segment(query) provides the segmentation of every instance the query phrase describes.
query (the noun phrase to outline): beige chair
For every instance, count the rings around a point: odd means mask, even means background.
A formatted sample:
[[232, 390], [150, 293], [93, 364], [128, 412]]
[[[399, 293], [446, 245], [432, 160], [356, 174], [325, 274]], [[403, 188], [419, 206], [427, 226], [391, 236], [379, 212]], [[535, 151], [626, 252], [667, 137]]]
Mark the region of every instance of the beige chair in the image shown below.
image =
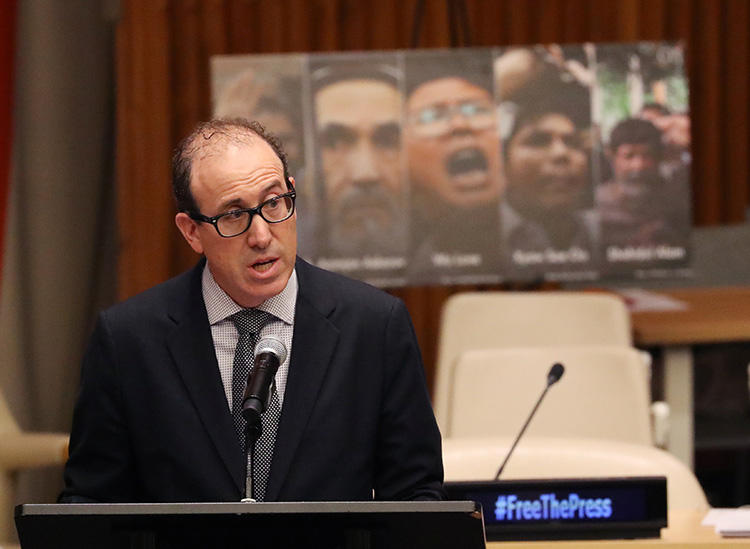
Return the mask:
[[559, 362], [565, 366], [565, 373], [558, 383], [552, 386], [529, 426], [526, 435], [530, 437], [549, 436], [609, 439], [644, 445], [652, 445], [649, 392], [649, 373], [637, 350], [627, 347], [581, 346], [577, 347], [557, 347], [498, 349], [465, 352], [459, 356], [452, 371], [442, 433], [444, 437], [513, 436], [519, 431], [546, 384], [547, 374], [552, 364]]
[[468, 350], [565, 345], [595, 345], [632, 346], [630, 318], [623, 301], [618, 297], [608, 294], [573, 292], [471, 292], [452, 295], [443, 307], [440, 330], [434, 399], [435, 414], [442, 428], [445, 424], [452, 365], [459, 355]]
[[[520, 441], [502, 474], [500, 479], [589, 478], [631, 476], [665, 476], [667, 480], [668, 511], [683, 510], [707, 511], [709, 506], [702, 488], [693, 473], [679, 460], [663, 450], [643, 445], [617, 441], [597, 439], [538, 437], [529, 437]], [[512, 443], [512, 437], [499, 438], [474, 438], [444, 439], [443, 444], [443, 458], [446, 481], [492, 480]]]
[[14, 547], [15, 529], [13, 523], [13, 509], [15, 502], [16, 475], [19, 471], [31, 468], [65, 463], [67, 457], [68, 445], [68, 435], [59, 433], [31, 433], [21, 432], [11, 413], [1, 391], [0, 393], [0, 547], [5, 548]]

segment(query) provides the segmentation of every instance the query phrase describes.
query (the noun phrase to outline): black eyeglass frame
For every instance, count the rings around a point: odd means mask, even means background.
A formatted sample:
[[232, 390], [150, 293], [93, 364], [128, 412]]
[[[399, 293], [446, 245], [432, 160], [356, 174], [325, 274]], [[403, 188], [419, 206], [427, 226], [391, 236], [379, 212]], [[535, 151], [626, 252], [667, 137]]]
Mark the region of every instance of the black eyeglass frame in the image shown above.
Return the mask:
[[[232, 238], [240, 235], [244, 233], [250, 228], [253, 219], [255, 215], [259, 215], [264, 221], [271, 224], [280, 223], [287, 220], [293, 216], [296, 205], [296, 191], [287, 180], [287, 187], [291, 189], [289, 192], [273, 197], [261, 203], [257, 206], [253, 208], [237, 209], [210, 217], [204, 215], [198, 212], [186, 212], [190, 218], [196, 221], [212, 224], [221, 238]], [[239, 213], [249, 213], [248, 224], [243, 230], [233, 235], [229, 236], [222, 234], [218, 227], [218, 221], [223, 217], [230, 215], [235, 215]], [[292, 204], [289, 214], [284, 219], [276, 220], [268, 220], [262, 213], [262, 208], [268, 204], [286, 198], [291, 198]]]

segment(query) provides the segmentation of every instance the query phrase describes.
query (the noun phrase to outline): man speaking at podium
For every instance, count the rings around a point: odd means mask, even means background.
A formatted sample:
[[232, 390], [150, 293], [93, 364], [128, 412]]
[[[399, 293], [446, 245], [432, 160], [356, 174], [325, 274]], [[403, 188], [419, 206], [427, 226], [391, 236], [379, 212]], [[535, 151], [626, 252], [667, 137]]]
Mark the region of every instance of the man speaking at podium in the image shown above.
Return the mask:
[[[367, 285], [319, 269], [296, 257], [295, 189], [281, 146], [259, 124], [239, 120], [215, 120], [200, 125], [177, 148], [173, 162], [173, 187], [178, 206], [176, 225], [192, 249], [205, 257], [193, 269], [101, 313], [83, 361], [80, 391], [75, 408], [62, 502], [159, 502], [238, 501], [247, 496], [259, 501], [386, 500], [443, 499], [440, 437], [429, 401], [420, 354], [409, 315], [401, 301]], [[282, 341], [288, 352], [276, 373], [260, 439], [247, 460], [240, 406], [256, 340], [271, 335]], [[248, 474], [252, 480], [252, 494], [245, 494]]]

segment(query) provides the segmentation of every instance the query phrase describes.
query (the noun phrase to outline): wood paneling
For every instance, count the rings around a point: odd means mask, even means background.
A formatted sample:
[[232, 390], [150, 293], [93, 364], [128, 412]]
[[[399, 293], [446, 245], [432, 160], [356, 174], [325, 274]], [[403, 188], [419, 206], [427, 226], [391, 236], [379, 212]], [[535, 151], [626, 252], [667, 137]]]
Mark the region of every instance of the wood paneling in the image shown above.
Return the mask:
[[170, 152], [174, 139], [171, 123], [176, 105], [171, 70], [174, 64], [170, 61], [172, 20], [167, 16], [167, 1], [124, 2], [123, 23], [117, 32], [117, 186], [119, 233], [118, 278], [118, 295], [129, 295], [171, 275], [175, 267], [169, 260], [176, 246], [172, 220], [174, 210], [169, 184]]
[[6, 3], [4, 11], [0, 15], [0, 270], [2, 270], [5, 239], [5, 232], [10, 189], [12, 138], [13, 130], [13, 88], [15, 57], [16, 31], [18, 6], [16, 1], [12, 0]]
[[749, 104], [750, 94], [750, 41], [747, 37], [750, 33], [750, 3], [746, 0], [730, 0], [722, 14], [724, 30], [728, 36], [737, 37], [732, 41], [725, 40], [721, 41], [721, 54], [725, 61], [723, 65], [720, 86], [722, 93], [720, 120], [722, 120], [720, 142], [722, 172], [728, 181], [738, 183], [725, 185], [723, 189], [725, 207], [720, 218], [731, 220], [741, 220], [746, 214], [746, 209], [750, 201], [750, 185], [748, 185], [750, 166], [748, 159], [748, 145], [750, 110]]
[[[118, 94], [118, 131], [119, 297], [124, 298], [164, 280], [190, 265], [195, 259], [174, 228], [169, 182], [171, 150], [196, 122], [210, 114], [208, 59], [212, 54], [392, 49], [409, 47], [416, 0], [171, 0], [123, 0], [117, 40]], [[687, 47], [687, 67], [691, 83], [694, 219], [700, 225], [743, 222], [750, 192], [747, 153], [750, 143], [749, 109], [750, 11], [746, 0], [466, 0], [474, 46], [588, 41], [683, 40]], [[445, 299], [460, 288], [410, 288], [392, 292], [405, 300], [411, 312], [431, 381], [440, 309]], [[419, 47], [448, 47], [450, 42], [447, 2], [426, 0]]]

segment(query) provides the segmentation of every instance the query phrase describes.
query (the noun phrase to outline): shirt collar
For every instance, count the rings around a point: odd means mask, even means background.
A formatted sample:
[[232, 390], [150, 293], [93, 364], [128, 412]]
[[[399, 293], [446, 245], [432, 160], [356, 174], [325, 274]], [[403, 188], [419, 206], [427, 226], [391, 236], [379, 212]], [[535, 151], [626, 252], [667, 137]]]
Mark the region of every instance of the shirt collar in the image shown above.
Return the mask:
[[[210, 326], [214, 325], [224, 320], [243, 309], [218, 285], [211, 273], [207, 262], [202, 272], [202, 292]], [[256, 309], [267, 312], [289, 325], [293, 325], [298, 287], [296, 269], [294, 269], [285, 287], [281, 292], [258, 305]]]

